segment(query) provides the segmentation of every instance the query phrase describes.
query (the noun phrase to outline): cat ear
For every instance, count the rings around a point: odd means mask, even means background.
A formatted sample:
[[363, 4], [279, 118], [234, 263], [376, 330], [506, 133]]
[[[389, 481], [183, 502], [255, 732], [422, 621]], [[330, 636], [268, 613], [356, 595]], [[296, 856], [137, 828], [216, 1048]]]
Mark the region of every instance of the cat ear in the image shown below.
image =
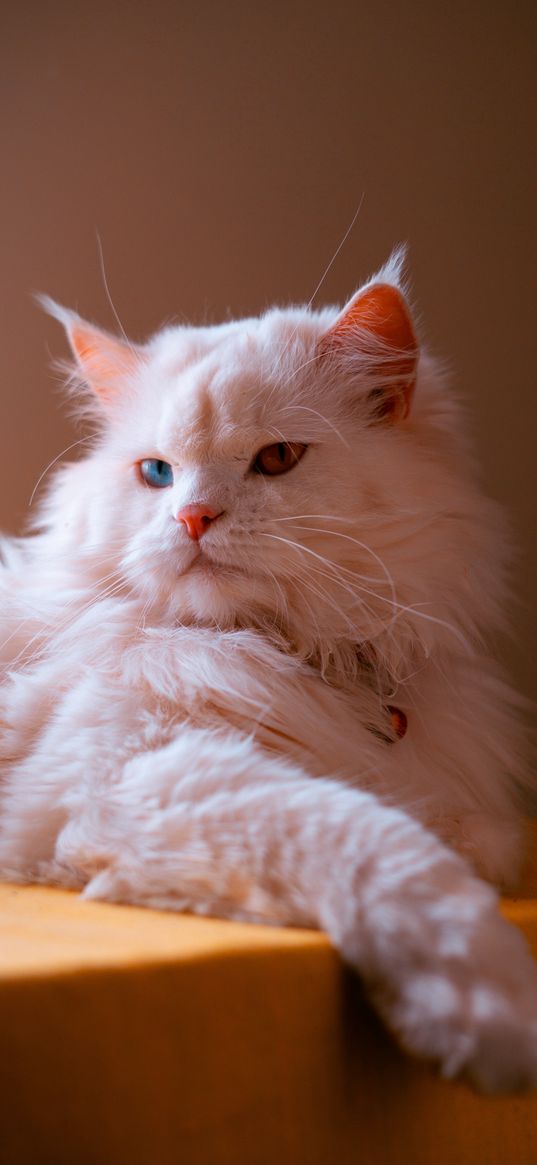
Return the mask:
[[141, 358], [141, 351], [126, 340], [122, 340], [85, 321], [75, 312], [62, 306], [47, 296], [40, 295], [36, 298], [46, 312], [58, 320], [64, 327], [80, 373], [84, 381], [104, 403], [116, 397], [121, 390], [123, 384], [139, 365]]
[[378, 280], [369, 284], [351, 299], [331, 328], [321, 339], [318, 346], [318, 353], [321, 358], [332, 356], [344, 362], [370, 385], [369, 394], [373, 420], [391, 422], [405, 419], [410, 411], [415, 386], [418, 355], [418, 345], [409, 310], [403, 295], [397, 286], [382, 279], [383, 271]]

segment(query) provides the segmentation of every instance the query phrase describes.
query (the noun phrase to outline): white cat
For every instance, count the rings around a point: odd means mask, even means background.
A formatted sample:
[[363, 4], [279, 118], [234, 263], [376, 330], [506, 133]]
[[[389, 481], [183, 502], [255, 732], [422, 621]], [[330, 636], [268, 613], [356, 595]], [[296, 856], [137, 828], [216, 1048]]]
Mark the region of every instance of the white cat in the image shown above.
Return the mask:
[[340, 311], [292, 308], [214, 327], [165, 329], [142, 347], [105, 334], [49, 300], [45, 306], [64, 323], [77, 363], [73, 383], [99, 430], [85, 459], [59, 469], [32, 537], [2, 542], [0, 640], [5, 676], [0, 692], [1, 876], [84, 888], [85, 896], [257, 921], [321, 927], [363, 978], [371, 998], [403, 1046], [492, 1092], [537, 1084], [537, 972], [520, 934], [499, 918], [495, 892], [470, 870], [498, 884], [516, 877], [519, 846], [518, 788], [527, 783], [516, 699], [485, 650], [484, 636], [503, 622], [505, 533], [499, 511], [479, 492], [454, 398], [432, 360], [419, 349], [401, 284], [400, 253]]

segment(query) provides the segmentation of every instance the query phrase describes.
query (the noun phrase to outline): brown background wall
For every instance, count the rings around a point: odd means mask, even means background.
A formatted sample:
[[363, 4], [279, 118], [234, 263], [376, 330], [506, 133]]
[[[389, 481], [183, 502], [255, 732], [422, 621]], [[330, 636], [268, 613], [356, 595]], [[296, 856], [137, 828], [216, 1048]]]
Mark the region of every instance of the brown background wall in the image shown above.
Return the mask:
[[517, 640], [509, 657], [526, 690], [537, 694], [535, 654], [537, 559], [534, 545], [536, 372], [535, 279], [537, 259], [534, 223], [537, 190], [534, 134], [535, 4], [530, 2], [363, 2], [193, 2], [111, 3], [51, 2], [4, 6], [1, 55], [2, 283], [0, 526], [17, 529], [40, 471], [77, 436], [65, 415], [47, 363], [65, 350], [56, 326], [38, 313], [29, 292], [40, 288], [107, 326], [114, 326], [99, 267], [96, 231], [101, 235], [111, 293], [126, 329], [138, 339], [172, 315], [198, 321], [258, 310], [273, 301], [308, 300], [363, 197], [363, 206], [352, 234], [324, 281], [319, 301], [341, 301], [384, 259], [395, 242], [408, 239], [415, 292], [431, 346], [446, 356], [471, 402], [487, 487], [507, 503], [516, 519], [522, 548]]

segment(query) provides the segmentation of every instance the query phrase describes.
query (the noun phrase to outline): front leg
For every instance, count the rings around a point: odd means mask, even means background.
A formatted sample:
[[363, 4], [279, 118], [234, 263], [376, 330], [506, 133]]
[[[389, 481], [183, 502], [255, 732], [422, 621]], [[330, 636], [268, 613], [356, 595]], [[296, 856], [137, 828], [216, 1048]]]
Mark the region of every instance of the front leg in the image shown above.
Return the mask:
[[403, 812], [389, 807], [373, 795], [326, 779], [313, 780], [298, 768], [261, 752], [250, 740], [185, 729], [169, 746], [127, 762], [119, 782], [88, 798], [70, 796], [70, 820], [58, 838], [53, 875], [85, 882], [85, 896], [250, 920], [321, 927], [346, 959], [362, 976], [373, 1002], [404, 1047], [422, 1057], [438, 1061], [445, 1076], [465, 1075], [483, 1091], [500, 1091], [537, 1084], [537, 971], [520, 934], [498, 916], [494, 891], [476, 879], [461, 858]]

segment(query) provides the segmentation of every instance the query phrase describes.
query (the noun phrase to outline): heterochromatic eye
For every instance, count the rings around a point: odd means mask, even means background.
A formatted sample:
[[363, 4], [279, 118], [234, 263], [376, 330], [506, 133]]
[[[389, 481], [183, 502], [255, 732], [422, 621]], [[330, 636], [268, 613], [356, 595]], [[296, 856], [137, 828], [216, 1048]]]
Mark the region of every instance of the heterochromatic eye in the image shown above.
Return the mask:
[[145, 459], [139, 463], [139, 469], [141, 477], [146, 484], [154, 488], [164, 488], [173, 485], [173, 471], [171, 465], [163, 460], [155, 459]]
[[284, 474], [296, 466], [308, 447], [306, 444], [297, 442], [280, 442], [262, 448], [258, 453], [252, 465], [253, 470], [264, 475], [272, 476]]

